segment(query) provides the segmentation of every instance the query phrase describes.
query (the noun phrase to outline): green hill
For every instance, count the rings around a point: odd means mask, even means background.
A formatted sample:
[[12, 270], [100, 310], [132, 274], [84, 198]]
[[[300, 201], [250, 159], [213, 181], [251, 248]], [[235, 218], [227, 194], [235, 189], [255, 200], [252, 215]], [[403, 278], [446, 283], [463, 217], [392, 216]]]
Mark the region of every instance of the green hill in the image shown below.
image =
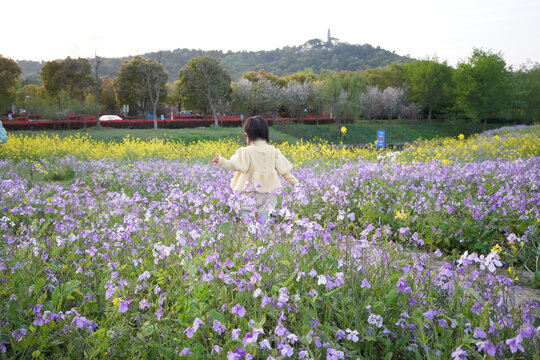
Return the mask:
[[[169, 81], [176, 80], [178, 71], [191, 59], [198, 56], [212, 56], [219, 60], [224, 68], [228, 70], [234, 80], [238, 79], [243, 73], [262, 69], [275, 74], [281, 76], [311, 68], [318, 75], [322, 70], [343, 71], [341, 70], [356, 71], [383, 66], [397, 62], [404, 62], [411, 59], [407, 56], [400, 56], [393, 52], [366, 44], [360, 45], [341, 43], [328, 45], [317, 39], [313, 39], [302, 45], [266, 51], [248, 51], [232, 52], [179, 49], [157, 53], [148, 53], [141, 56], [159, 60], [164, 66], [169, 75]], [[117, 58], [105, 58], [100, 66], [100, 76], [115, 77], [123, 62], [132, 58], [132, 56]], [[22, 79], [35, 80], [45, 62], [23, 60], [17, 62], [22, 70]]]

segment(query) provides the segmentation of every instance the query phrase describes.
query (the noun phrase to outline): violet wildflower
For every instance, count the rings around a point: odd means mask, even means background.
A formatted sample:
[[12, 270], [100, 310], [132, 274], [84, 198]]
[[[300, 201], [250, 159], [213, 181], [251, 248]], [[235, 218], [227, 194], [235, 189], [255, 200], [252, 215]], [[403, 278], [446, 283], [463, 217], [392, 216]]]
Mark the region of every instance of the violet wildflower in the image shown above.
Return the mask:
[[347, 340], [352, 341], [355, 343], [359, 341], [358, 334], [359, 334], [357, 330], [352, 330], [348, 328], [346, 329], [347, 335]]
[[221, 335], [225, 330], [225, 326], [220, 322], [218, 320], [214, 320], [213, 323], [212, 327], [213, 331], [214, 331]]
[[244, 346], [248, 346], [250, 345], [252, 346], [256, 344], [257, 342], [258, 334], [256, 333], [248, 332], [243, 339], [242, 342]]
[[473, 337], [479, 339], [486, 339], [486, 333], [480, 327], [476, 327], [473, 334]]
[[195, 331], [193, 328], [189, 327], [184, 330], [184, 332], [187, 338], [193, 338]]
[[146, 308], [149, 308], [150, 305], [146, 299], [143, 299], [139, 301], [139, 308], [142, 310]]
[[239, 334], [240, 336], [241, 329], [237, 328], [231, 331], [232, 336], [232, 340], [238, 340], [239, 338]]
[[461, 346], [460, 346], [453, 352], [452, 352], [451, 356], [453, 360], [463, 360], [467, 359], [467, 354], [463, 349], [462, 351]]
[[237, 316], [242, 317], [246, 314], [246, 310], [239, 304], [237, 304], [231, 308], [231, 313], [234, 314], [239, 315]]
[[246, 351], [240, 346], [235, 349], [235, 353], [239, 355], [241, 357], [245, 355], [246, 353]]
[[522, 352], [526, 352], [521, 344], [523, 338], [521, 334], [518, 334], [517, 336], [513, 338], [507, 339], [505, 343], [510, 347], [511, 353], [516, 353], [518, 350]]
[[371, 286], [369, 282], [365, 277], [362, 281], [361, 286], [361, 288], [367, 287], [365, 288], [371, 288]]
[[294, 354], [294, 350], [293, 349], [290, 345], [286, 344], [281, 348], [280, 353], [281, 355], [285, 357], [290, 357]]
[[410, 292], [410, 288], [408, 287], [407, 286], [407, 281], [404, 277], [400, 277], [397, 282], [396, 285], [398, 288], [397, 293], [403, 293]]
[[202, 280], [205, 282], [211, 282], [209, 281], [213, 280], [214, 276], [213, 277], [212, 273], [206, 273], [202, 276]]
[[143, 272], [140, 276], [139, 274], [138, 281], [138, 282], [142, 282], [150, 278], [151, 274], [147, 271]]
[[253, 298], [256, 298], [263, 293], [261, 289], [259, 288], [257, 288], [253, 293]]
[[23, 337], [27, 334], [27, 330], [25, 328], [21, 328], [21, 329], [14, 330], [12, 333], [12, 337], [15, 338], [18, 342], [22, 341]]
[[197, 319], [196, 317], [193, 323], [193, 327], [194, 331], [197, 331], [200, 325], [205, 325], [205, 324], [202, 320], [197, 317]]
[[422, 314], [423, 316], [424, 317], [431, 321], [436, 315], [437, 317], [438, 311], [434, 309], [430, 309]]
[[227, 360], [241, 360], [242, 356], [234, 352], [230, 351], [227, 354]]
[[90, 257], [94, 257], [97, 250], [93, 245], [90, 249], [85, 250], [86, 253], [90, 255]]
[[190, 348], [183, 348], [181, 352], [180, 351], [179, 356], [181, 356], [190, 355], [191, 353]]
[[271, 303], [271, 298], [265, 295], [264, 295], [261, 301], [261, 307], [264, 308], [267, 304]]
[[478, 352], [485, 351], [490, 356], [495, 356], [496, 350], [495, 346], [488, 340], [484, 341], [480, 341], [475, 344], [478, 346]]
[[289, 343], [293, 344], [297, 342], [298, 340], [298, 336], [296, 334], [290, 333], [287, 335], [287, 339]]
[[272, 348], [269, 341], [266, 339], [265, 339], [260, 342], [259, 343], [259, 349], [266, 350], [272, 350]]
[[327, 355], [326, 359], [329, 360], [335, 360], [344, 359], [344, 352], [342, 351], [337, 350], [333, 348], [328, 348], [327, 351]]
[[368, 320], [367, 320], [369, 324], [376, 325], [378, 329], [379, 328], [382, 327], [383, 320], [382, 316], [374, 314], [371, 314], [368, 318]]
[[493, 273], [496, 269], [496, 267], [501, 267], [503, 262], [499, 261], [498, 254], [496, 251], [491, 251], [484, 259], [484, 255], [481, 255], [480, 258], [481, 262], [480, 267], [483, 271], [487, 268], [489, 272]]
[[119, 313], [125, 313], [128, 309], [129, 305], [129, 301], [119, 300]]
[[281, 323], [275, 328], [274, 332], [276, 336], [283, 336], [287, 331], [287, 330]]

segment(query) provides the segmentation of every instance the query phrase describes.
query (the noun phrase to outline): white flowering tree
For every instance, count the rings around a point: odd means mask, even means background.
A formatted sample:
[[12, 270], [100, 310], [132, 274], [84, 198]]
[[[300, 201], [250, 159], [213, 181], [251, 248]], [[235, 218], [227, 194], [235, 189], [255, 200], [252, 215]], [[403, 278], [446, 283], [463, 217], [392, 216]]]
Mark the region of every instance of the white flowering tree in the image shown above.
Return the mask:
[[307, 81], [303, 83], [294, 81], [290, 81], [287, 86], [282, 88], [281, 92], [281, 96], [284, 106], [286, 106], [290, 113], [291, 117], [297, 117], [300, 123], [303, 123], [304, 111], [309, 106], [310, 100], [315, 96], [315, 85], [312, 83]]

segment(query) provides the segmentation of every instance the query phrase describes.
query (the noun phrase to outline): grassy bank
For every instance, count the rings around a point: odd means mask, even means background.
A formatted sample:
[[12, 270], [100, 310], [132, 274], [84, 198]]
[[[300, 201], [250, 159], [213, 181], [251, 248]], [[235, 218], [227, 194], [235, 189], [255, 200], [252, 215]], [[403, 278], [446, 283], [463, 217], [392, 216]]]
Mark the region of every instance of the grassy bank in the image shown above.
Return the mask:
[[[306, 140], [321, 139], [333, 143], [339, 143], [342, 139], [345, 144], [363, 144], [376, 141], [377, 130], [386, 130], [386, 143], [398, 143], [409, 142], [419, 139], [431, 139], [437, 137], [452, 137], [460, 134], [469, 135], [482, 132], [483, 126], [479, 123], [440, 121], [434, 121], [430, 124], [426, 121], [395, 120], [391, 122], [385, 121], [362, 121], [352, 124], [345, 124], [347, 131], [346, 135], [341, 139], [341, 134], [335, 124], [316, 125], [282, 124], [273, 126], [270, 131], [271, 140], [276, 143], [281, 143], [285, 142], [294, 143], [302, 139]], [[87, 135], [93, 139], [118, 142], [128, 135], [132, 137], [144, 139], [159, 138], [164, 138], [187, 143], [195, 142], [199, 140], [209, 140], [230, 139], [243, 143], [243, 133], [241, 128], [216, 128], [212, 127], [206, 128], [182, 129], [160, 129], [156, 131], [149, 129], [124, 129], [91, 127], [86, 129], [76, 130], [51, 130], [44, 132], [49, 135], [56, 134], [62, 137], [76, 134]], [[20, 134], [28, 136], [33, 136], [44, 133], [43, 131], [17, 131], [13, 134]], [[488, 128], [498, 128], [504, 124], [488, 124]]]
[[[347, 131], [343, 139], [343, 143], [348, 144], [363, 144], [376, 141], [377, 130], [386, 130], [386, 143], [398, 143], [411, 142], [420, 138], [425, 139], [432, 139], [438, 137], [453, 137], [462, 134], [467, 136], [484, 131], [481, 123], [441, 121], [434, 121], [430, 124], [425, 120], [420, 121], [416, 120], [392, 120], [392, 122], [377, 120], [372, 121], [360, 121], [353, 124], [345, 124]], [[326, 140], [330, 142], [339, 142], [341, 139], [341, 134], [338, 128], [335, 124], [316, 125], [300, 125], [293, 124], [289, 125], [280, 125], [273, 127], [281, 132], [298, 138], [311, 139], [316, 138]], [[488, 124], [487, 128], [490, 129], [505, 126], [504, 124]]]
[[[232, 128], [216, 128], [212, 127], [208, 128], [178, 129], [159, 129], [156, 131], [152, 129], [126, 129], [89, 127], [91, 128], [76, 130], [59, 130], [37, 131], [15, 131], [11, 133], [15, 134], [29, 136], [34, 136], [42, 134], [55, 135], [62, 137], [79, 134], [82, 136], [86, 135], [95, 140], [111, 141], [116, 142], [122, 141], [128, 135], [135, 138], [146, 140], [154, 138], [161, 139], [169, 139], [175, 141], [182, 141], [186, 143], [191, 143], [200, 140], [232, 140], [240, 142], [244, 141], [243, 133], [240, 127]], [[272, 141], [280, 143], [287, 141], [293, 143], [299, 140], [294, 136], [276, 131], [271, 131]]]

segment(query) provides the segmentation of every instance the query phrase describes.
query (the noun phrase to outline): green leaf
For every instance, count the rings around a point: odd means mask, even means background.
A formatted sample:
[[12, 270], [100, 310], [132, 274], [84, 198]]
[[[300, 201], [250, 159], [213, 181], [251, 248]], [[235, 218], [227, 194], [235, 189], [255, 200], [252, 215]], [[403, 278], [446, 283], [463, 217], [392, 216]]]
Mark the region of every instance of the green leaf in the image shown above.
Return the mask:
[[231, 222], [227, 222], [223, 224], [219, 227], [219, 231], [222, 232], [226, 232], [230, 230], [232, 226], [232, 224]]
[[291, 265], [289, 261], [282, 259], [284, 260], [280, 260], [280, 263], [288, 267], [290, 267], [290, 265]]
[[61, 298], [62, 297], [66, 296], [76, 289], [80, 285], [80, 281], [76, 280], [72, 281], [71, 281], [65, 284], [63, 290], [60, 294]]
[[385, 299], [385, 303], [387, 304], [391, 304], [395, 302], [396, 302], [397, 296], [398, 298], [397, 289], [395, 288], [393, 288], [386, 294]]
[[219, 312], [214, 311], [210, 311], [209, 314], [209, 315], [212, 320], [216, 320], [221, 322], [222, 323], [223, 323], [225, 322], [225, 318], [223, 314]]
[[283, 245], [281, 244], [275, 244], [274, 246], [274, 250], [277, 252], [280, 257], [283, 257], [285, 250]]
[[54, 306], [56, 307], [57, 304], [60, 296], [60, 286], [56, 286], [51, 295], [51, 298]]
[[266, 317], [264, 314], [262, 318], [259, 322], [258, 321], [255, 325], [256, 328], [262, 328], [266, 321]]
[[534, 275], [535, 283], [536, 281], [539, 285], [540, 283], [540, 270], [536, 270], [535, 273], [535, 277]]

